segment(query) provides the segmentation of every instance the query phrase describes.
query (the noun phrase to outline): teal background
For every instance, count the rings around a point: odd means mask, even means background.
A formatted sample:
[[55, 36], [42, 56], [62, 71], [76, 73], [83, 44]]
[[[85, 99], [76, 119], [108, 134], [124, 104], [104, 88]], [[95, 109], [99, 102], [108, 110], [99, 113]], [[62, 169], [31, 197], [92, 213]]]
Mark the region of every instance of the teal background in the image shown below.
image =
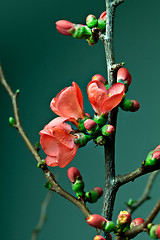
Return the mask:
[[[33, 143], [39, 141], [39, 131], [51, 120], [56, 116], [50, 109], [49, 104], [51, 99], [56, 96], [58, 92], [66, 86], [70, 86], [72, 81], [76, 81], [82, 90], [84, 97], [84, 103], [85, 111], [93, 114], [87, 98], [86, 87], [92, 76], [97, 73], [107, 77], [103, 44], [100, 42], [92, 48], [83, 40], [78, 40], [59, 34], [56, 30], [54, 23], [62, 18], [77, 23], [85, 23], [86, 16], [91, 13], [98, 17], [105, 9], [105, 1], [85, 0], [78, 1], [72, 0], [64, 1], [52, 0], [16, 1], [1, 0], [0, 13], [0, 60], [7, 80], [13, 90], [22, 89], [19, 98], [19, 108], [21, 120], [25, 130]], [[117, 8], [115, 19], [115, 32], [114, 37], [116, 62], [125, 61], [133, 80], [128, 93], [128, 98], [139, 100], [141, 107], [137, 113], [129, 113], [119, 110], [118, 126], [116, 146], [116, 174], [123, 174], [131, 171], [140, 166], [149, 151], [155, 148], [160, 142], [160, 112], [159, 108], [160, 98], [159, 58], [160, 52], [160, 15], [160, 0], [149, 1], [127, 0]], [[0, 85], [0, 124], [1, 131], [0, 138], [0, 146], [1, 172], [0, 176], [1, 188], [0, 208], [1, 218], [0, 230], [1, 238], [7, 240], [30, 239], [32, 231], [38, 221], [41, 203], [46, 195], [47, 190], [43, 187], [45, 179], [41, 171], [36, 168], [36, 162], [15, 129], [8, 128], [8, 118], [13, 115], [11, 102], [5, 90]], [[39, 240], [63, 239], [78, 240], [86, 240], [93, 239], [96, 234], [95, 230], [88, 226], [80, 210], [55, 193], [47, 211], [48, 219], [39, 236]], [[103, 147], [95, 147], [93, 143], [89, 143], [86, 147], [79, 150], [75, 158], [66, 168], [62, 169], [57, 167], [52, 169], [62, 187], [72, 193], [70, 185], [66, 172], [69, 167], [74, 166], [79, 169], [85, 182], [86, 191], [97, 186], [104, 187], [104, 170]], [[137, 199], [141, 194], [147, 180], [147, 175], [122, 187], [118, 192], [115, 205], [114, 221], [119, 211], [125, 209], [124, 202], [130, 198]], [[159, 176], [151, 192], [152, 200], [148, 201], [133, 214], [133, 218], [140, 217], [146, 218], [149, 213], [159, 198], [160, 179]], [[96, 204], [88, 205], [92, 213], [101, 213], [102, 199]], [[135, 239], [150, 238], [144, 233]], [[156, 224], [160, 222], [160, 215], [155, 220]], [[41, 149], [40, 154], [45, 157]]]

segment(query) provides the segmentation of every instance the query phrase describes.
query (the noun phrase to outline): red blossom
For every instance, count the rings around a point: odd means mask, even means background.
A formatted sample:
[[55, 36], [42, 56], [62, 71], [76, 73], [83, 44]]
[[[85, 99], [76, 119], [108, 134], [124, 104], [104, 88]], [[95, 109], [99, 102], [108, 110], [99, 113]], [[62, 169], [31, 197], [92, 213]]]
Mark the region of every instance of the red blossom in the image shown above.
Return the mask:
[[132, 78], [130, 74], [126, 68], [123, 67], [119, 69], [117, 73], [117, 82], [119, 82], [121, 80], [125, 81], [124, 82], [124, 83], [127, 82], [129, 86], [131, 84]]
[[103, 83], [97, 80], [93, 80], [88, 84], [87, 89], [88, 97], [91, 104], [95, 112], [99, 115], [105, 114], [106, 115], [121, 102], [125, 89], [125, 88], [124, 84], [120, 83], [116, 83], [111, 86], [107, 91], [107, 89]]
[[53, 112], [62, 117], [69, 118], [70, 120], [68, 121], [71, 121], [75, 123], [77, 125], [76, 120], [80, 118], [82, 119], [84, 118], [83, 101], [83, 97], [80, 89], [76, 83], [74, 82], [73, 81], [72, 86], [64, 88], [60, 93], [58, 93], [56, 97], [51, 100], [50, 106]]
[[74, 143], [74, 138], [75, 140], [76, 136], [69, 134], [72, 130], [71, 126], [68, 124], [64, 122], [69, 120], [67, 118], [57, 117], [46, 125], [43, 130], [40, 131], [40, 136], [41, 134], [40, 141], [41, 145], [44, 151], [47, 155], [46, 159], [45, 160], [47, 165], [53, 167], [58, 166], [62, 168], [69, 164], [73, 159], [76, 154], [77, 151], [79, 146]]

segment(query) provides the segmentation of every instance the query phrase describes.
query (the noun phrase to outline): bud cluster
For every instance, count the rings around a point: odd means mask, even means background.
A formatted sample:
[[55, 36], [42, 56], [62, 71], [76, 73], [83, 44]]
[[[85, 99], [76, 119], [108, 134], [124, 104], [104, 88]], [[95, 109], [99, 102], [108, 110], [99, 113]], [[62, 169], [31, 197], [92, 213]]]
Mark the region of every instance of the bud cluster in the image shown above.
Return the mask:
[[77, 39], [86, 39], [91, 46], [92, 46], [97, 43], [99, 38], [99, 34], [105, 32], [106, 26], [106, 12], [103, 12], [98, 19], [93, 15], [91, 14], [87, 16], [86, 21], [86, 25], [79, 24], [75, 24], [65, 20], [61, 20], [56, 22], [56, 27], [57, 29], [61, 34], [71, 36]]
[[97, 202], [99, 198], [103, 195], [103, 189], [99, 187], [95, 187], [94, 189], [87, 192], [84, 191], [84, 183], [82, 179], [82, 177], [78, 169], [74, 167], [72, 167], [68, 169], [67, 174], [70, 181], [72, 185], [72, 189], [76, 194], [77, 198], [83, 200], [85, 202], [93, 203]]

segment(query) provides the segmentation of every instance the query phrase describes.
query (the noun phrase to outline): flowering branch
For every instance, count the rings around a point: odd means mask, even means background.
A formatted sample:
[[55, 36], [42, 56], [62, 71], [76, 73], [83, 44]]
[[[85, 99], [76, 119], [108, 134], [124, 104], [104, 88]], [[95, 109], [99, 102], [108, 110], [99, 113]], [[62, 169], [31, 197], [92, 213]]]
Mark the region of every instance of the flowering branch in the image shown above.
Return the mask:
[[159, 212], [160, 210], [160, 200], [158, 200], [158, 201], [154, 208], [151, 212], [149, 216], [147, 218], [144, 223], [125, 232], [124, 233], [123, 235], [124, 237], [128, 237], [132, 238], [132, 236], [146, 230], [148, 223], [152, 223], [152, 222]]
[[79, 208], [85, 216], [86, 217], [87, 217], [91, 214], [90, 212], [84, 203], [77, 199], [67, 192], [62, 188], [59, 185], [56, 181], [52, 172], [47, 168], [46, 164], [44, 164], [43, 160], [39, 155], [37, 151], [31, 143], [24, 130], [21, 124], [18, 110], [17, 99], [18, 94], [17, 90], [15, 94], [14, 94], [7, 82], [4, 76], [1, 65], [0, 66], [0, 81], [8, 93], [11, 98], [12, 102], [15, 120], [15, 122], [13, 126], [17, 129], [20, 135], [24, 141], [36, 160], [43, 171], [44, 174], [47, 180], [48, 181], [49, 181], [52, 187], [52, 190], [56, 192], [71, 202]]
[[39, 233], [44, 225], [46, 221], [47, 216], [46, 215], [47, 208], [50, 201], [52, 197], [53, 193], [52, 191], [48, 191], [43, 202], [42, 201], [40, 216], [39, 220], [37, 225], [33, 231], [32, 235], [31, 240], [36, 240], [38, 236]]
[[127, 211], [131, 213], [130, 214], [132, 213], [147, 200], [151, 199], [150, 198], [149, 194], [150, 194], [151, 189], [156, 178], [159, 173], [159, 170], [156, 171], [151, 173], [150, 174], [148, 180], [143, 193], [142, 194], [142, 195], [136, 202], [129, 206], [128, 207]]

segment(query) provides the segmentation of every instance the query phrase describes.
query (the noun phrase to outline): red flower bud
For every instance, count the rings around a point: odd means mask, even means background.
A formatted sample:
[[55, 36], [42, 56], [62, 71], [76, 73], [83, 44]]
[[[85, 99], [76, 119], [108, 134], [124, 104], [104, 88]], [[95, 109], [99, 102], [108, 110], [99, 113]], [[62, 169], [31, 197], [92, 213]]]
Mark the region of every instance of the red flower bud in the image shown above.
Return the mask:
[[99, 19], [107, 21], [106, 20], [106, 11], [105, 11], [103, 12], [102, 12], [99, 18]]
[[107, 124], [109, 125], [105, 125], [101, 128], [103, 129], [101, 130], [103, 135], [106, 136], [111, 136], [115, 131], [115, 130], [114, 126]]
[[159, 226], [160, 225], [152, 225], [152, 227], [150, 229], [149, 233], [150, 237], [154, 239], [158, 239], [160, 237], [156, 236], [159, 234], [157, 234], [157, 230]]
[[125, 211], [121, 211], [119, 215], [118, 216], [117, 220], [117, 224], [121, 225], [130, 224], [131, 222], [131, 216], [129, 212]]
[[[104, 237], [100, 235], [96, 235], [94, 238], [94, 240], [105, 240], [105, 238]], [[112, 240], [112, 237], [110, 233], [109, 236], [109, 240]]]
[[155, 151], [152, 156], [152, 158], [154, 158], [158, 160], [160, 160], [160, 151]]
[[56, 27], [59, 32], [64, 35], [67, 35], [72, 36], [72, 33], [71, 35], [70, 30], [73, 30], [75, 28], [74, 24], [68, 21], [64, 20], [60, 20], [56, 22]]
[[144, 224], [144, 219], [140, 218], [137, 218], [133, 220], [130, 225], [131, 228], [141, 225], [143, 222]]
[[99, 74], [97, 74], [93, 76], [92, 79], [93, 80], [97, 80], [103, 83], [103, 84], [107, 84], [108, 83], [106, 79], [101, 75]]
[[132, 78], [130, 74], [126, 68], [123, 67], [119, 69], [117, 73], [117, 82], [120, 82], [118, 81], [123, 80], [124, 84], [126, 82], [129, 86], [131, 84]]
[[82, 180], [82, 177], [78, 169], [74, 167], [72, 167], [68, 169], [67, 174], [69, 179], [73, 184], [77, 179]]
[[160, 225], [159, 223], [157, 230], [156, 228], [156, 233], [159, 240], [160, 238]]
[[102, 216], [97, 214], [92, 214], [94, 215], [90, 215], [87, 219], [87, 223], [91, 226], [95, 228], [104, 229], [105, 224], [107, 220], [103, 217]]
[[87, 119], [84, 123], [84, 127], [89, 131], [96, 127], [97, 125], [95, 121], [91, 119]]
[[131, 112], [133, 112], [137, 111], [140, 107], [140, 105], [138, 101], [136, 100], [131, 100], [132, 104], [132, 107]]
[[103, 189], [99, 187], [96, 187], [92, 190], [96, 191], [99, 197], [100, 198], [103, 194]]

